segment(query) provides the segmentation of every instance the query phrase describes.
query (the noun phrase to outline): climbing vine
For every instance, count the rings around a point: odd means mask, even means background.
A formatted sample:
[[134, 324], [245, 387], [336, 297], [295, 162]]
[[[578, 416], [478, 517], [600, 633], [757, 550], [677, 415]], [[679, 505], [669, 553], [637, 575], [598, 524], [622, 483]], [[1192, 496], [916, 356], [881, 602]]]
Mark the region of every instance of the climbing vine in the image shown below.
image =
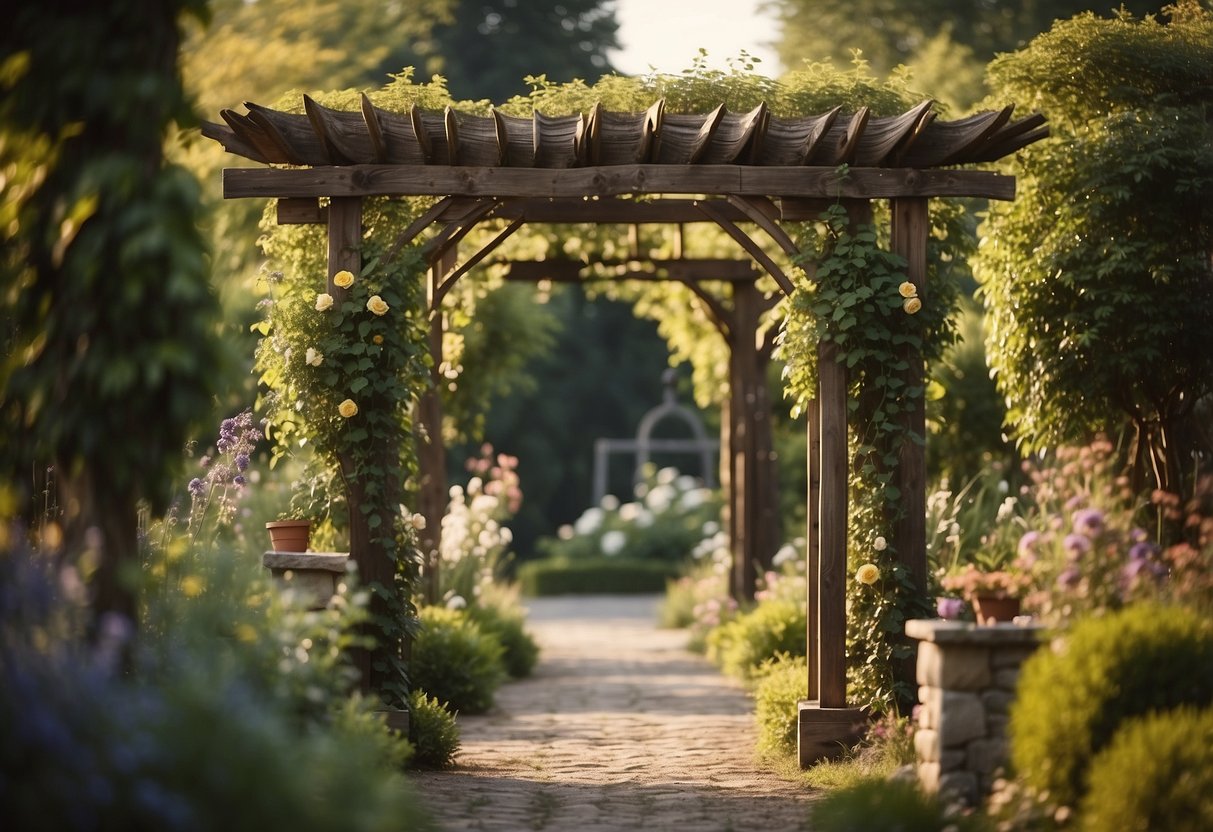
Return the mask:
[[960, 213], [956, 206], [940, 203], [933, 218], [939, 232], [923, 292], [906, 279], [904, 259], [883, 247], [875, 225], [851, 223], [842, 204], [831, 206], [815, 224], [806, 225], [799, 244], [805, 260], [818, 263], [813, 280], [803, 279], [786, 305], [780, 352], [785, 362], [785, 388], [799, 411], [817, 394], [817, 344], [834, 344], [838, 361], [847, 369], [849, 446], [851, 469], [848, 550], [847, 616], [848, 700], [863, 706], [885, 709], [897, 699], [913, 698], [911, 690], [900, 690], [891, 671], [895, 663], [908, 657], [911, 649], [901, 638], [906, 618], [929, 614], [925, 597], [898, 559], [892, 529], [905, 512], [897, 482], [900, 449], [905, 442], [923, 443], [926, 439], [912, 430], [908, 417], [924, 400], [926, 384], [907, 381], [911, 360], [935, 361], [956, 337], [950, 317], [957, 295], [955, 282], [941, 265], [951, 259], [945, 228], [956, 234]]

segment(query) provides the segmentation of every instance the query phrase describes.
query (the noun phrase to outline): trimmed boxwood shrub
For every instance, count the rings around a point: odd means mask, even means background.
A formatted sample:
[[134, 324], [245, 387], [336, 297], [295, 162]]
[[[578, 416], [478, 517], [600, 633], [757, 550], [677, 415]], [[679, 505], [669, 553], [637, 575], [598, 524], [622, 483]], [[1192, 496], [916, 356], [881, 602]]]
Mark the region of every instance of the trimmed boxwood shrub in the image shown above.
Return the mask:
[[708, 658], [719, 666], [726, 674], [745, 680], [751, 679], [760, 665], [781, 653], [793, 656], [805, 656], [807, 646], [807, 615], [805, 605], [781, 599], [762, 602], [752, 610], [740, 615], [710, 632], [707, 640]]
[[1134, 717], [1184, 706], [1207, 707], [1213, 700], [1213, 625], [1186, 608], [1142, 603], [1110, 615], [1080, 622], [1066, 638], [1060, 651], [1040, 650], [1023, 665], [1016, 702], [1011, 711], [1010, 732], [1014, 767], [1029, 784], [1049, 794], [1052, 801], [1064, 806], [1074, 806], [1084, 792], [1091, 759], [1106, 747], [1121, 724]]
[[1081, 828], [1093, 832], [1114, 829], [1130, 832], [1165, 830], [1169, 832], [1202, 832], [1213, 829], [1213, 711], [1182, 708], [1125, 723], [1106, 748], [1095, 757], [1090, 766], [1090, 786], [1081, 804]]
[[659, 561], [646, 561], [604, 557], [581, 559], [575, 561], [555, 558], [528, 562], [519, 567], [517, 577], [523, 594], [533, 596], [610, 593], [625, 594], [659, 593], [665, 590], [666, 582], [678, 576], [678, 564]]
[[421, 627], [413, 643], [409, 668], [411, 685], [442, 702], [452, 711], [475, 714], [485, 712], [492, 706], [494, 693], [506, 675], [503, 662], [504, 649], [496, 637], [483, 632], [477, 624], [460, 611], [436, 607], [424, 607], [419, 612]]
[[760, 667], [754, 695], [756, 720], [758, 724], [757, 750], [779, 754], [793, 754], [797, 752], [798, 734], [798, 703], [807, 697], [808, 678], [807, 661], [803, 656], [794, 657], [784, 654]]
[[483, 631], [497, 638], [504, 648], [503, 660], [505, 669], [511, 678], [524, 678], [531, 674], [537, 662], [539, 654], [539, 647], [525, 628], [525, 616], [521, 610], [516, 608], [504, 608], [492, 605], [474, 605], [467, 608], [467, 614]]
[[414, 750], [411, 763], [413, 767], [427, 769], [440, 769], [452, 766], [460, 744], [460, 732], [454, 716], [437, 698], [428, 697], [422, 690], [414, 690], [409, 697], [410, 735]]

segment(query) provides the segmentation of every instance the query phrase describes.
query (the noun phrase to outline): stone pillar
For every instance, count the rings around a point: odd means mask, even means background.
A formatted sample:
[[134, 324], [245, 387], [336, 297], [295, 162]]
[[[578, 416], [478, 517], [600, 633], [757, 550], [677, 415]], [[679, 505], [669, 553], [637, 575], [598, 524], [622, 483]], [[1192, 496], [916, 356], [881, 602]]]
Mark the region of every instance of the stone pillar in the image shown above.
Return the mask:
[[1036, 650], [1041, 641], [1043, 627], [1006, 624], [987, 626], [940, 620], [911, 620], [906, 623], [906, 635], [919, 641], [916, 674], [921, 705], [915, 737], [916, 773], [925, 792], [944, 794], [974, 807], [989, 793], [996, 773], [1008, 760], [1007, 722], [1022, 662]]

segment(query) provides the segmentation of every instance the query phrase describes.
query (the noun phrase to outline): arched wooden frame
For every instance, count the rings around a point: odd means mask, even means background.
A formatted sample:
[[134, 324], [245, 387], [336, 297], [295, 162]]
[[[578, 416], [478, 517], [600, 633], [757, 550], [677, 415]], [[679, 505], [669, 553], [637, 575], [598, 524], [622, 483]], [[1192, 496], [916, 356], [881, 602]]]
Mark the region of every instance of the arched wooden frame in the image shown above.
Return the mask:
[[[714, 221], [789, 293], [794, 288], [780, 267], [742, 226], [754, 226], [793, 259], [800, 253], [780, 225], [817, 200], [842, 201], [853, 223], [870, 219], [872, 199], [890, 199], [893, 249], [908, 262], [908, 279], [925, 293], [928, 198], [937, 195], [1013, 199], [1014, 179], [987, 172], [939, 168], [999, 159], [1047, 135], [1042, 115], [1012, 120], [1012, 105], [952, 122], [937, 121], [928, 100], [899, 115], [873, 117], [865, 106], [846, 116], [839, 107], [820, 114], [783, 119], [761, 104], [750, 112], [666, 113], [664, 98], [642, 113], [611, 113], [596, 104], [589, 112], [565, 116], [471, 115], [454, 110], [386, 112], [363, 95], [360, 112], [339, 112], [304, 96], [304, 113], [286, 113], [248, 103], [248, 114], [222, 110], [225, 125], [204, 123], [202, 131], [232, 152], [258, 162], [313, 168], [224, 171], [224, 197], [279, 198], [279, 221], [326, 221], [329, 229], [329, 271], [360, 269], [362, 196], [437, 196], [440, 200], [401, 235], [400, 246], [438, 222], [443, 227], [424, 244], [432, 264], [429, 297], [433, 314], [452, 285], [527, 221], [642, 222], [658, 213], [687, 215], [687, 201], [633, 202], [612, 197], [693, 194], [705, 197], [688, 204], [696, 218]], [[840, 743], [854, 736], [864, 717], [845, 703], [845, 618], [847, 483], [846, 371], [830, 344], [819, 346], [819, 397], [809, 410], [808, 602], [809, 700], [801, 703], [799, 740], [801, 765], [837, 753]], [[897, 552], [920, 589], [926, 586], [924, 457], [921, 445], [903, 443], [898, 484], [906, 510], [893, 532]], [[760, 313], [753, 288], [735, 291], [731, 310], [683, 274], [734, 348], [734, 380], [755, 369], [740, 367]], [[390, 564], [351, 510], [350, 546], [364, 580], [382, 580]], [[476, 224], [489, 215], [509, 220], [504, 230], [460, 266], [456, 247]], [[755, 413], [757, 390], [735, 383], [729, 407]], [[770, 519], [748, 517], [734, 523], [742, 540], [752, 541]], [[922, 385], [923, 361], [907, 351], [907, 384]], [[925, 433], [922, 407], [905, 417], [914, 433]], [[422, 498], [435, 503], [421, 510], [440, 517], [443, 497]], [[436, 395], [422, 406], [423, 418], [435, 419]], [[913, 661], [895, 671], [906, 682], [913, 679]], [[752, 486], [753, 471], [744, 469], [736, 488]], [[358, 501], [357, 484], [346, 480], [352, 508]], [[432, 349], [440, 348], [441, 330], [431, 326]], [[328, 290], [336, 299], [345, 294], [329, 278]], [[442, 462], [434, 458], [430, 475], [437, 478]], [[545, 209], [561, 217], [542, 220]]]

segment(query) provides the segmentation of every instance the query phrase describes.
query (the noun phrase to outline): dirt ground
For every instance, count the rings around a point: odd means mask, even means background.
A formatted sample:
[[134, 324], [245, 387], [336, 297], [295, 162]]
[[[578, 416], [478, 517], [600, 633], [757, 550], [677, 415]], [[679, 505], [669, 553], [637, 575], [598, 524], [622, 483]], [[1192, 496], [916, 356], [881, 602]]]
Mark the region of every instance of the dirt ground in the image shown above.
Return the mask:
[[754, 758], [755, 728], [751, 702], [739, 685], [725, 678], [702, 658], [683, 650], [686, 633], [656, 628], [657, 597], [599, 596], [527, 600], [529, 627], [544, 651], [533, 678], [505, 685], [498, 693], [496, 708], [486, 716], [461, 716], [462, 748], [456, 769], [419, 774], [414, 778], [429, 808], [448, 832], [467, 830], [551, 830], [555, 832], [622, 832], [626, 830], [761, 830], [765, 832], [806, 829], [814, 793], [764, 770]]

